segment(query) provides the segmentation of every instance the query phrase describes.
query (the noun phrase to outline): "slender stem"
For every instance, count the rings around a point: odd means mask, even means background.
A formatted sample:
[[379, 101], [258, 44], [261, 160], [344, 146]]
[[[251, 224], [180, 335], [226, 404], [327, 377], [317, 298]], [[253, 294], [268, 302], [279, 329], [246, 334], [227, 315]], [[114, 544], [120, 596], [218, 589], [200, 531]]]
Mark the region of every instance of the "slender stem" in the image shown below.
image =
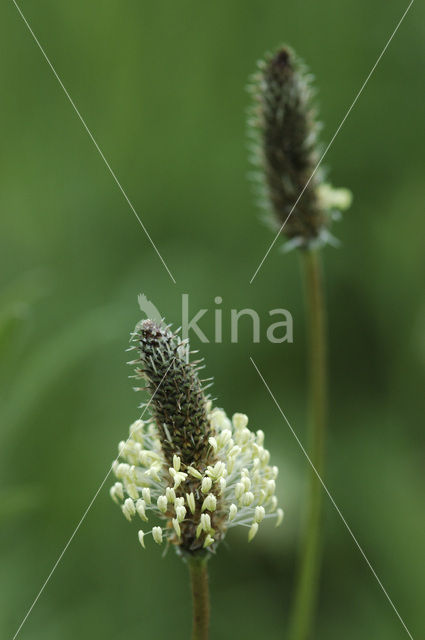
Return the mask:
[[191, 580], [193, 607], [193, 621], [192, 640], [208, 640], [209, 620], [209, 592], [208, 583], [207, 558], [191, 558], [188, 562]]
[[[310, 416], [309, 425], [309, 454], [312, 462], [319, 475], [323, 478], [325, 449], [326, 411], [326, 342], [324, 296], [321, 264], [319, 255], [316, 251], [306, 250], [302, 255], [304, 271], [309, 345], [310, 386], [309, 391]], [[315, 614], [321, 559], [321, 529], [323, 492], [320, 481], [312, 468], [310, 471], [306, 526], [302, 542], [290, 635], [291, 640], [307, 640], [311, 635]]]

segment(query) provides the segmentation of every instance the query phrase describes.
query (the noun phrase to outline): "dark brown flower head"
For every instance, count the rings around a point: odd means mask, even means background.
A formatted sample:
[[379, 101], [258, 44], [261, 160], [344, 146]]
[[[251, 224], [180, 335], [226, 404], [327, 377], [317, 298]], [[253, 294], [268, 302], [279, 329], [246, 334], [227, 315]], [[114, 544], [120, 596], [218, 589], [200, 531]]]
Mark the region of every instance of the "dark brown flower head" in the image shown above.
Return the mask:
[[289, 47], [282, 47], [259, 63], [259, 72], [255, 74], [251, 88], [254, 100], [249, 122], [254, 139], [254, 162], [260, 168], [261, 200], [274, 214], [275, 226], [282, 227], [286, 236], [302, 246], [308, 246], [326, 235], [326, 230], [334, 200], [323, 198], [330, 194], [330, 186], [323, 184], [323, 172], [317, 167], [320, 157], [320, 148], [318, 140], [319, 125], [317, 121], [310, 76], [302, 63]]
[[151, 398], [149, 407], [157, 425], [165, 458], [171, 465], [175, 454], [179, 456], [184, 464], [189, 465], [202, 459], [207, 463], [209, 450], [208, 439], [211, 435], [211, 429], [207, 417], [206, 407], [208, 398], [205, 394], [205, 388], [197, 373], [202, 368], [202, 360], [190, 363], [188, 343], [165, 327], [158, 324], [151, 320], [143, 320], [132, 335], [141, 359], [134, 362], [139, 365], [136, 370], [136, 376], [145, 379]]

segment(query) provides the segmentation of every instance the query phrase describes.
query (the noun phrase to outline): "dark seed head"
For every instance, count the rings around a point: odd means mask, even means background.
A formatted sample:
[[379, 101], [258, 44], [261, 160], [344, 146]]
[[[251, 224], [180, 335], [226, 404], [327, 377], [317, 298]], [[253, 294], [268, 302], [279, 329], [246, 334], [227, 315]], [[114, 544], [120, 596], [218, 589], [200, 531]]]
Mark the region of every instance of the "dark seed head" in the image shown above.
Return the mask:
[[302, 244], [306, 246], [319, 235], [326, 218], [318, 196], [317, 189], [322, 180], [320, 171], [316, 171], [316, 166], [319, 159], [318, 126], [314, 109], [312, 105], [312, 90], [310, 84], [310, 77], [292, 50], [283, 46], [273, 54], [268, 56], [260, 66], [260, 71], [254, 78], [254, 97], [253, 116], [256, 144], [256, 162], [262, 174], [263, 194], [273, 212], [278, 226], [284, 225], [283, 232], [290, 238], [299, 238]]
[[179, 455], [183, 464], [190, 465], [203, 460], [207, 465], [210, 447], [208, 442], [211, 432], [206, 409], [208, 398], [205, 393], [198, 375], [199, 361], [193, 364], [189, 360], [189, 349], [187, 341], [183, 341], [167, 327], [158, 324], [151, 320], [145, 320], [138, 325], [133, 337], [140, 355], [140, 366], [136, 370], [136, 375], [145, 379], [150, 396], [149, 406], [157, 425], [165, 458], [171, 466], [174, 454]]

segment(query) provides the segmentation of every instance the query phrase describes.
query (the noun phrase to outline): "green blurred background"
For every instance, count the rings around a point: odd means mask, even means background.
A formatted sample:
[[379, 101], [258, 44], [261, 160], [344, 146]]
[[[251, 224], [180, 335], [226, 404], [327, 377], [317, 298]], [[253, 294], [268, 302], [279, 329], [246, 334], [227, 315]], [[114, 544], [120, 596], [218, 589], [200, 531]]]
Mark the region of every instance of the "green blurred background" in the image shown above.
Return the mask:
[[[263, 52], [285, 41], [297, 50], [316, 75], [325, 141], [330, 139], [408, 4], [400, 1], [272, 0], [126, 2], [22, 0], [21, 7], [175, 277], [172, 282], [36, 46], [12, 2], [1, 3], [0, 73], [2, 90], [0, 337], [1, 415], [0, 447], [1, 499], [0, 637], [11, 638], [106, 474], [142, 398], [133, 393], [127, 364], [128, 333], [140, 317], [136, 296], [142, 290], [171, 322], [180, 323], [181, 292], [190, 293], [190, 309], [210, 308], [200, 326], [212, 336], [214, 296], [223, 297], [223, 344], [191, 342], [206, 357], [208, 374], [215, 376], [214, 394], [227, 412], [246, 411], [253, 427], [265, 429], [266, 443], [280, 469], [278, 493], [287, 514], [283, 528], [265, 527], [248, 547], [245, 530], [232, 532], [211, 564], [212, 638], [285, 638], [308, 464], [249, 361], [252, 354], [297, 433], [305, 442], [306, 390], [304, 322], [298, 256], [273, 250], [253, 284], [248, 282], [273, 236], [260, 222], [249, 182], [245, 132], [246, 82]], [[412, 8], [327, 156], [333, 184], [352, 189], [354, 205], [334, 229], [342, 248], [325, 250], [330, 338], [331, 405], [327, 484], [415, 639], [424, 636], [425, 556], [423, 386], [425, 301], [423, 295], [425, 219], [423, 213], [424, 7], [417, 2]], [[159, 548], [140, 549], [136, 524], [130, 526], [109, 499], [107, 481], [21, 631], [22, 639], [188, 638], [191, 620], [187, 571], [172, 551], [163, 559]], [[331, 504], [326, 500], [324, 559], [315, 639], [402, 638], [407, 635]], [[273, 345], [264, 340], [269, 309], [284, 306], [294, 317], [294, 344]], [[229, 344], [229, 308], [258, 310], [263, 321], [261, 344], [253, 344], [248, 320], [242, 323], [239, 344]]]

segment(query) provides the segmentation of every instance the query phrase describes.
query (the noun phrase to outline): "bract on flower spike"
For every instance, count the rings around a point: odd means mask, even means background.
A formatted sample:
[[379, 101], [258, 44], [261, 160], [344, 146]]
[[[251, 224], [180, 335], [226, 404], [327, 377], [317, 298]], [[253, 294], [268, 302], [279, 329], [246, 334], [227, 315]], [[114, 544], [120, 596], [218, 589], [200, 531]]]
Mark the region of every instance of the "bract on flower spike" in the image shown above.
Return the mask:
[[325, 182], [323, 168], [318, 166], [322, 151], [318, 138], [320, 126], [317, 120], [312, 79], [304, 64], [288, 46], [281, 46], [274, 54], [268, 54], [258, 65], [258, 69], [249, 88], [253, 96], [253, 103], [248, 122], [249, 134], [252, 139], [252, 160], [258, 170], [255, 176], [259, 187], [260, 203], [268, 213], [274, 213], [271, 219], [274, 229], [281, 229], [289, 240], [287, 248], [298, 247], [313, 247], [332, 242], [329, 227], [332, 219], [336, 219], [339, 212], [350, 207], [352, 194], [346, 189], [335, 189]]
[[137, 513], [144, 522], [152, 522], [151, 531], [139, 531], [139, 541], [144, 547], [147, 534], [151, 533], [154, 541], [160, 545], [165, 537], [185, 557], [202, 558], [214, 551], [229, 529], [238, 525], [249, 526], [249, 541], [256, 535], [261, 523], [269, 517], [281, 522], [283, 511], [277, 508], [275, 492], [276, 467], [269, 466], [270, 453], [263, 446], [264, 432], [249, 430], [247, 416], [237, 412], [230, 420], [223, 410], [212, 406], [212, 402], [206, 394], [198, 375], [199, 361], [191, 364], [188, 340], [184, 341], [168, 327], [150, 320], [145, 320], [138, 324], [132, 336], [138, 354], [136, 376], [144, 379], [150, 395], [149, 407], [150, 415], [146, 420], [139, 419], [130, 426], [130, 436], [119, 445], [119, 461], [113, 463], [112, 470], [118, 480], [111, 489], [112, 499], [121, 505], [125, 517], [130, 521]]

